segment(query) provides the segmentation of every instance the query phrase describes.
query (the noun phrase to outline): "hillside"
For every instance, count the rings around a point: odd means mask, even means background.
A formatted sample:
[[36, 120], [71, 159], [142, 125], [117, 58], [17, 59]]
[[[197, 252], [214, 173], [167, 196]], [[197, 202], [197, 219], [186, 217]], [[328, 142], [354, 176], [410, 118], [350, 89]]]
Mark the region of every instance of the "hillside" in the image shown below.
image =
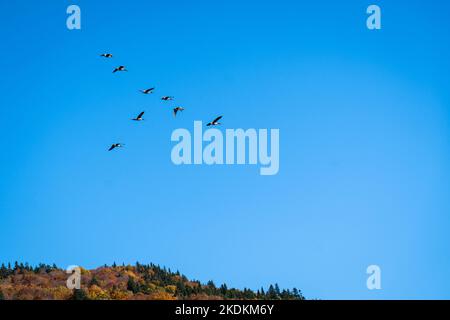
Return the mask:
[[301, 292], [295, 288], [291, 290], [280, 290], [277, 284], [271, 285], [266, 290], [262, 288], [255, 292], [249, 289], [240, 290], [227, 287], [226, 283], [218, 287], [211, 281], [205, 284], [195, 280], [190, 280], [184, 275], [153, 264], [145, 265], [137, 263], [133, 266], [129, 265], [118, 266], [114, 264], [110, 266], [105, 266], [91, 270], [81, 269], [81, 289], [75, 290], [67, 289], [66, 282], [70, 275], [64, 270], [57, 267], [43, 264], [33, 267], [27, 264], [20, 264], [16, 262], [13, 266], [3, 264], [0, 268], [0, 300], [6, 299], [23, 300], [67, 300], [71, 299], [80, 300], [175, 300], [179, 299], [198, 300], [246, 299], [271, 300], [281, 299], [298, 300], [303, 300], [304, 298]]

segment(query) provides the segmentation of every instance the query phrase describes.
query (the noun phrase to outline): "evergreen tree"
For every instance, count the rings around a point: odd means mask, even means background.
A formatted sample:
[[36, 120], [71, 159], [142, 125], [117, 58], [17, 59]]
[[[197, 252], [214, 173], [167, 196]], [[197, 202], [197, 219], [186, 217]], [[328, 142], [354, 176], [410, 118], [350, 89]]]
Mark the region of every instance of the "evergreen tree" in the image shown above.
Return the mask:
[[261, 298], [266, 298], [266, 294], [263, 287], [261, 287], [261, 292], [260, 290]]
[[139, 284], [135, 282], [133, 278], [131, 277], [129, 277], [127, 284], [127, 289], [135, 294], [139, 292]]
[[225, 283], [221, 285], [220, 290], [220, 294], [225, 297], [227, 293], [228, 289], [226, 284]]
[[274, 291], [275, 289], [275, 293], [278, 297], [280, 294], [280, 289], [277, 283], [275, 285]]
[[184, 283], [185, 282], [180, 281], [175, 285], [177, 286], [175, 294], [175, 296], [182, 298], [187, 296], [187, 292], [186, 287]]
[[75, 289], [74, 288], [73, 293], [71, 300], [89, 300], [87, 293], [82, 289]]
[[267, 298], [270, 300], [274, 300], [278, 299], [278, 296], [275, 289], [273, 285], [270, 285], [268, 290], [267, 293]]
[[92, 285], [100, 286], [100, 284], [96, 276], [94, 275], [91, 279], [89, 283], [89, 286], [94, 286]]
[[8, 271], [3, 263], [0, 268], [0, 279], [5, 278], [8, 276]]
[[142, 265], [138, 262], [137, 261], [135, 265], [136, 271], [137, 273], [141, 273], [145, 270], [143, 266], [144, 265]]

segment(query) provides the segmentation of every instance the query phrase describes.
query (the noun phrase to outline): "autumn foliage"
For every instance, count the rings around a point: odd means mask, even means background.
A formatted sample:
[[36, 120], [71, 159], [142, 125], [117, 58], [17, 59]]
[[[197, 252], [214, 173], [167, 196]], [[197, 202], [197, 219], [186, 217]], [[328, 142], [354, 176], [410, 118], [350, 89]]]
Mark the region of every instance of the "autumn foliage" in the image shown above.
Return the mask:
[[153, 264], [145, 265], [138, 263], [134, 266], [128, 265], [117, 266], [114, 262], [112, 266], [105, 266], [91, 270], [82, 269], [81, 276], [81, 288], [72, 290], [67, 288], [66, 284], [69, 274], [56, 266], [42, 264], [32, 267], [27, 264], [20, 264], [16, 262], [14, 266], [2, 264], [0, 268], [0, 300], [8, 299], [15, 300], [151, 300], [169, 300], [184, 299], [197, 300], [214, 299], [218, 300], [225, 299], [288, 299], [292, 300], [305, 299], [298, 289], [280, 291], [278, 285], [271, 285], [266, 291], [262, 288], [256, 292], [249, 289], [230, 289], [223, 283], [219, 288], [211, 281], [204, 285], [198, 281], [188, 279], [184, 275]]

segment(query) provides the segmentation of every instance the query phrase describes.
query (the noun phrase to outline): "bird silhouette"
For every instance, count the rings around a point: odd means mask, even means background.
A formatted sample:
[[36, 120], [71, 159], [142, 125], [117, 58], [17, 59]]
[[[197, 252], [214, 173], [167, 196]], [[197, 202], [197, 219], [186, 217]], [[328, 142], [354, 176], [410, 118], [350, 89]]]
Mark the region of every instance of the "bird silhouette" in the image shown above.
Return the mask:
[[218, 117], [212, 121], [207, 124], [206, 126], [216, 126], [221, 124], [218, 121], [224, 116], [220, 116]]
[[116, 67], [113, 71], [113, 73], [115, 73], [119, 71], [129, 71], [124, 67], [126, 66], [118, 66], [120, 67]]
[[108, 151], [112, 151], [113, 149], [122, 147], [125, 145], [120, 143], [115, 143], [113, 144], [112, 144], [110, 148], [109, 147]]
[[184, 110], [184, 108], [180, 107], [175, 107], [173, 110], [174, 115], [176, 118], [177, 112], [181, 111], [180, 112]]
[[169, 101], [174, 99], [174, 97], [170, 96], [164, 96], [160, 99], [164, 101]]
[[155, 88], [152, 87], [152, 88], [141, 90], [139, 91], [142, 92], [144, 94], [149, 94], [153, 93], [153, 92]]
[[143, 111], [135, 118], [130, 120], [137, 121], [142, 121], [144, 120], [142, 116], [143, 116], [145, 112]]
[[114, 56], [110, 53], [106, 53], [99, 55], [102, 57], [108, 58], [112, 58]]

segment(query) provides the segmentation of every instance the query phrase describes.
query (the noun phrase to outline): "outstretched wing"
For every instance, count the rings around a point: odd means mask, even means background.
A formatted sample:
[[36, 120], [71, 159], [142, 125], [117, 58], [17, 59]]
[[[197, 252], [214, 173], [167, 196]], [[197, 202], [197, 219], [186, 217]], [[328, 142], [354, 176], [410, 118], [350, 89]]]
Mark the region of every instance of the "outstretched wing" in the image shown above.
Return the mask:
[[138, 116], [137, 118], [141, 118], [144, 114], [146, 112], [142, 111]]
[[215, 123], [219, 121], [223, 116], [221, 116], [217, 117], [214, 121], [213, 119], [213, 123]]
[[116, 146], [114, 144], [112, 145], [111, 146], [108, 150], [109, 151], [113, 150]]

